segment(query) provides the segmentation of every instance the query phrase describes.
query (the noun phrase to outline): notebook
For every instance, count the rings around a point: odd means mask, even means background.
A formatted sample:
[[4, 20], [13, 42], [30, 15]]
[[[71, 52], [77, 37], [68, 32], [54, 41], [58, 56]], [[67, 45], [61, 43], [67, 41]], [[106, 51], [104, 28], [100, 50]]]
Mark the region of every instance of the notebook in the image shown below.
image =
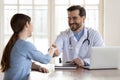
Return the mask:
[[90, 66], [82, 66], [83, 68], [90, 69], [117, 69], [118, 67], [119, 57], [118, 57], [120, 53], [120, 47], [92, 47], [90, 51], [91, 56], [90, 57]]
[[71, 63], [62, 63], [58, 65], [55, 65], [55, 69], [62, 70], [60, 69], [65, 70], [70, 70], [68, 69], [73, 70], [77, 68], [77, 66]]

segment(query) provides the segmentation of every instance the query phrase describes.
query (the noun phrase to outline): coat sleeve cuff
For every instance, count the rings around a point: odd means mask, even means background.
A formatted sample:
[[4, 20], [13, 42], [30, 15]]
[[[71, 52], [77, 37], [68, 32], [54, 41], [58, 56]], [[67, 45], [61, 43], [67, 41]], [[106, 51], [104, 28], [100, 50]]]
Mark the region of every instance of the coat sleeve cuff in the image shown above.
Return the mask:
[[84, 66], [89, 66], [90, 64], [84, 61]]

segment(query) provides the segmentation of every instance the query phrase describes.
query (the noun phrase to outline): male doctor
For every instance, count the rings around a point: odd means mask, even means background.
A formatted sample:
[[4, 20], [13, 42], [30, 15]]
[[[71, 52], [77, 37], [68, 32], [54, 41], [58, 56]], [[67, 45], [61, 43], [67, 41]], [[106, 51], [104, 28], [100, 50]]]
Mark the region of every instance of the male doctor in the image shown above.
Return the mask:
[[63, 32], [62, 31], [60, 35], [58, 35], [58, 36], [54, 43], [57, 48], [57, 51], [55, 51], [54, 56], [58, 56], [61, 52], [62, 54], [63, 52], [62, 57], [63, 62], [70, 61], [78, 66], [89, 65], [90, 65], [90, 60], [89, 62], [90, 55], [89, 51], [90, 47], [100, 47], [104, 46], [104, 45], [101, 35], [96, 31], [90, 28], [85, 27], [86, 12], [84, 8], [85, 7], [82, 7], [78, 5], [73, 5], [75, 6], [72, 6], [67, 9], [68, 13], [68, 21], [70, 29], [67, 30]]

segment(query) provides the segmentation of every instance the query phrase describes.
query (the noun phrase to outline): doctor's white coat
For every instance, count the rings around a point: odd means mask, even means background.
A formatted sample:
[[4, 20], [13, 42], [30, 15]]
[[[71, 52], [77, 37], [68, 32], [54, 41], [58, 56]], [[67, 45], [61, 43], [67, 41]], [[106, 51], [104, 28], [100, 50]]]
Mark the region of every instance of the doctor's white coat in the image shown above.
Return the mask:
[[[69, 29], [65, 31], [61, 32], [61, 34], [57, 36], [57, 38], [54, 43], [54, 45], [55, 43], [58, 49], [59, 53], [62, 53], [62, 58], [63, 62], [70, 61], [73, 59], [77, 58], [81, 58], [82, 59], [89, 64], [90, 64], [89, 57], [90, 59], [90, 51], [89, 53], [90, 47], [100, 47], [104, 46], [104, 43], [102, 38], [100, 34], [96, 31], [91, 28], [84, 27], [84, 33], [82, 37], [81, 37], [79, 41], [78, 42], [74, 35], [72, 31]], [[88, 44], [88, 41], [89, 39], [90, 43], [91, 44]], [[84, 42], [85, 39], [87, 39], [88, 36], [88, 40], [87, 40]], [[71, 49], [70, 47], [70, 42], [72, 47]]]

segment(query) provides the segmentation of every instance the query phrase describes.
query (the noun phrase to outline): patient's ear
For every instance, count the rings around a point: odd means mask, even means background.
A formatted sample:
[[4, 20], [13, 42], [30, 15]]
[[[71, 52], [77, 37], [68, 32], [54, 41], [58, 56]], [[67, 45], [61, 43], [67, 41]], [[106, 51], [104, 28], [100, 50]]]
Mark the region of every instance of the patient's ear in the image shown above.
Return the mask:
[[30, 27], [30, 25], [27, 21], [25, 27], [28, 28]]

